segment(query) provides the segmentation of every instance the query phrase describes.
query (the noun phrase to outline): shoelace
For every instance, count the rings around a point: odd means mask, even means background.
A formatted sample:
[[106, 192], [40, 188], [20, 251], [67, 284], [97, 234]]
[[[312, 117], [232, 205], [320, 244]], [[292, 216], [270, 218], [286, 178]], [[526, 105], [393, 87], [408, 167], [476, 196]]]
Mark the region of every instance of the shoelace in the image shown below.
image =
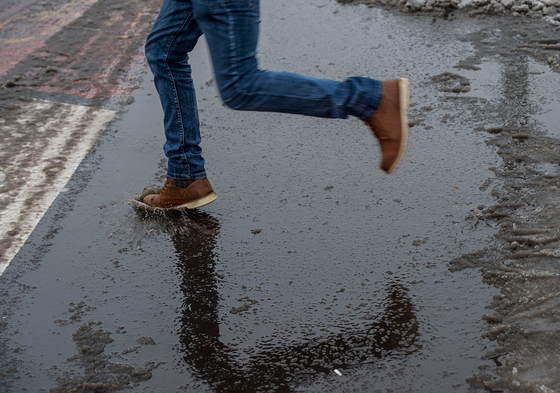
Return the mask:
[[161, 193], [166, 190], [166, 189], [171, 182], [171, 180], [169, 179], [167, 179], [162, 188], [160, 192]]

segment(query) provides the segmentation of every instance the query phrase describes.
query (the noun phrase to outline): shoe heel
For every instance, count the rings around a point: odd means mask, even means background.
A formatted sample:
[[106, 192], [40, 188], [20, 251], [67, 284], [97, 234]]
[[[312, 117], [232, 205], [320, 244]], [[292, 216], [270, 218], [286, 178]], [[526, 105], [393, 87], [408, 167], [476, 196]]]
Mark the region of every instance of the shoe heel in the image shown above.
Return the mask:
[[409, 109], [408, 108], [410, 104], [410, 94], [409, 81], [405, 78], [401, 78], [398, 80], [399, 90], [400, 104], [402, 108], [407, 109]]
[[181, 205], [176, 208], [182, 208], [193, 209], [201, 207], [206, 205], [216, 200], [218, 195], [214, 192], [213, 192], [201, 198]]

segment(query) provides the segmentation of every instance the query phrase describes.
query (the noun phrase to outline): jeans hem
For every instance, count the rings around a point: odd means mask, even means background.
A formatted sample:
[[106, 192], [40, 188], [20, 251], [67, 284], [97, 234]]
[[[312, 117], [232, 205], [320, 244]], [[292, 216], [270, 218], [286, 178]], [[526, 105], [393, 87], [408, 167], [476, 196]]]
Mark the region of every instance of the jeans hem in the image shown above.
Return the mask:
[[196, 180], [204, 178], [208, 177], [207, 176], [206, 172], [203, 172], [195, 174], [191, 174], [190, 176], [183, 174], [175, 173], [167, 171], [167, 176], [173, 179], [180, 180]]

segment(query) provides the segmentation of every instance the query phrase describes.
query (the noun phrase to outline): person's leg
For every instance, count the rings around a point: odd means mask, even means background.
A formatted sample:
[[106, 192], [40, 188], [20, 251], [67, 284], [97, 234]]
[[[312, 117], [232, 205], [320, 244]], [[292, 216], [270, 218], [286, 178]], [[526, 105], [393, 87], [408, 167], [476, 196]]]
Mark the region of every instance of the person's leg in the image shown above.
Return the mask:
[[367, 78], [354, 77], [344, 81], [336, 81], [309, 77], [286, 72], [275, 72], [259, 69], [256, 57], [256, 52], [259, 30], [259, 0], [193, 0], [195, 18], [199, 27], [206, 36], [211, 55], [218, 88], [225, 104], [234, 109], [241, 110], [280, 112], [330, 118], [345, 118], [349, 115], [357, 116], [364, 121], [368, 121], [381, 101], [381, 81]]
[[194, 16], [201, 31], [206, 35], [211, 55], [217, 84], [224, 103], [233, 109], [242, 110], [280, 112], [330, 118], [345, 118], [349, 115], [355, 116], [367, 123], [380, 143], [381, 151], [381, 168], [388, 173], [393, 172], [402, 158], [407, 140], [408, 128], [406, 114], [409, 96], [408, 83], [405, 79], [382, 81], [360, 77], [348, 78], [345, 82], [314, 78], [285, 72], [273, 72], [259, 69], [256, 57], [256, 51], [259, 32], [259, 0], [192, 0], [194, 8]]
[[193, 16], [193, 8], [191, 0], [164, 0], [162, 7], [146, 43], [145, 49], [146, 57], [154, 76], [154, 82], [160, 98], [164, 113], [164, 124], [166, 139], [164, 150], [168, 160], [168, 176], [173, 179], [184, 180], [193, 180], [205, 178], [204, 160], [201, 155], [199, 121], [195, 90], [191, 74], [191, 68], [188, 62], [188, 54], [195, 46], [201, 33]]
[[201, 33], [193, 16], [193, 8], [191, 0], [164, 0], [162, 7], [146, 43], [146, 57], [154, 76], [154, 80], [164, 112], [164, 124], [166, 139], [164, 150], [168, 160], [167, 180], [159, 193], [146, 195], [142, 201], [152, 207], [169, 208], [197, 208], [213, 201], [217, 198], [206, 176], [203, 158], [201, 154], [198, 112], [194, 85], [191, 75], [191, 68], [188, 62], [188, 54], [195, 46]]

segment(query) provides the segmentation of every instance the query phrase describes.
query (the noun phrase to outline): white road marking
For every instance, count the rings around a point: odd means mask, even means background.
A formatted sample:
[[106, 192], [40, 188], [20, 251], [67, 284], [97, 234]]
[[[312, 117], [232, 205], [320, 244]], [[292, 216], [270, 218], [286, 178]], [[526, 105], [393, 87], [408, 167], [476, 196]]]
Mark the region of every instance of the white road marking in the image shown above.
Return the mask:
[[28, 103], [21, 103], [21, 113], [15, 123], [8, 124], [4, 122], [0, 124], [0, 132], [4, 135], [9, 135], [8, 146], [2, 146], [5, 166], [0, 168], [0, 173], [7, 175], [0, 186], [11, 186], [0, 207], [0, 244], [9, 244], [0, 257], [0, 275], [4, 271], [60, 192], [65, 189], [66, 184], [108, 123], [115, 115], [114, 111], [40, 100], [35, 100]]

